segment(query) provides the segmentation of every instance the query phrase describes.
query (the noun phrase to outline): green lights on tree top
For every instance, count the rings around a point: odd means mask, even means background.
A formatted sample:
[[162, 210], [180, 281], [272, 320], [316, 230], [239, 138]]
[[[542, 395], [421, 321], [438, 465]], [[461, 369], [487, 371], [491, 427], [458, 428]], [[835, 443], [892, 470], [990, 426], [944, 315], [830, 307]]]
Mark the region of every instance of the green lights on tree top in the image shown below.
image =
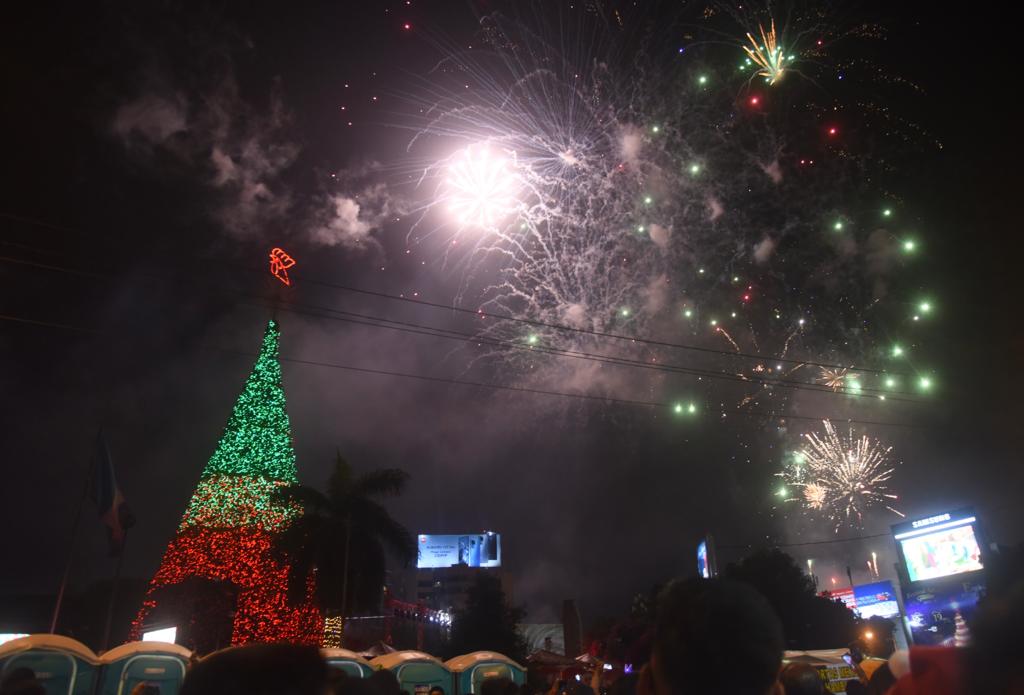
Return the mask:
[[216, 450], [203, 471], [202, 479], [217, 475], [231, 475], [252, 476], [288, 482], [297, 482], [296, 467], [289, 420], [285, 406], [285, 397], [281, 382], [281, 370], [278, 356], [279, 326], [272, 320], [267, 328], [259, 355], [242, 392], [238, 399]]

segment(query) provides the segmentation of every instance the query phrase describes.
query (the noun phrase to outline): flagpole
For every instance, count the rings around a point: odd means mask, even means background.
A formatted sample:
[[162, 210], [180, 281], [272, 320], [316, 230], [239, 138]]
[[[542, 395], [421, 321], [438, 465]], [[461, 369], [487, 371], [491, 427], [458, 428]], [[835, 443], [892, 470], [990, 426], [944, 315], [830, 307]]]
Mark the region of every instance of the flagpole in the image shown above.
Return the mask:
[[128, 536], [128, 529], [124, 529], [124, 537], [121, 545], [112, 585], [111, 592], [108, 604], [103, 637], [100, 648], [101, 652], [105, 651], [108, 645], [112, 622], [113, 613], [119, 586], [119, 581], [126, 549]]
[[81, 497], [74, 521], [68, 552], [67, 559], [52, 616], [49, 633], [55, 634], [58, 622], [63, 600], [73, 561], [73, 555], [79, 529], [82, 511], [88, 494], [90, 475], [88, 471], [84, 483]]

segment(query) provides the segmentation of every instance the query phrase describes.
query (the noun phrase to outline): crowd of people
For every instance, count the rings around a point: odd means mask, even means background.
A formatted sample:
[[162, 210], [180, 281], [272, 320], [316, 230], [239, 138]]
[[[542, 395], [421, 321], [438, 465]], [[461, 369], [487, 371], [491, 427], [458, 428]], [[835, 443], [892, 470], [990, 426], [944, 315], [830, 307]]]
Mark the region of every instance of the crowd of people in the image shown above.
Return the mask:
[[[660, 597], [651, 658], [640, 670], [606, 681], [606, 672], [599, 663], [589, 684], [575, 680], [555, 680], [550, 686], [518, 685], [505, 678], [484, 680], [479, 695], [545, 695], [594, 695], [824, 695], [827, 691], [816, 667], [801, 663], [783, 663], [785, 642], [781, 623], [769, 603], [749, 585], [721, 579], [690, 579], [671, 582]], [[982, 614], [974, 629], [975, 644], [967, 649], [926, 647], [900, 652], [870, 672], [855, 665], [857, 677], [844, 683], [848, 695], [863, 695], [1024, 694], [1024, 676], [1012, 629], [1024, 623], [1024, 587], [1023, 583]], [[403, 691], [394, 673], [383, 669], [362, 680], [329, 667], [316, 648], [282, 644], [260, 644], [223, 650], [193, 664], [182, 686], [181, 695], [419, 695]], [[31, 670], [21, 668], [9, 673], [0, 686], [0, 695], [42, 695], [46, 692]], [[156, 688], [142, 684], [130, 695], [160, 695]], [[437, 686], [428, 695], [449, 695]]]

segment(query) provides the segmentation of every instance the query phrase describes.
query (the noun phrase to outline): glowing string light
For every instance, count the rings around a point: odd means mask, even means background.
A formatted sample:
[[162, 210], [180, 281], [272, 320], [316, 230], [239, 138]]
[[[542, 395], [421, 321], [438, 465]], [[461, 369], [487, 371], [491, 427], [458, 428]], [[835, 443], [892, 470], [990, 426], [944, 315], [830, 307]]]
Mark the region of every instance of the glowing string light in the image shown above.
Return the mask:
[[287, 270], [297, 264], [293, 258], [280, 248], [275, 247], [269, 252], [270, 268], [271, 274], [287, 286], [290, 286], [290, 279]]

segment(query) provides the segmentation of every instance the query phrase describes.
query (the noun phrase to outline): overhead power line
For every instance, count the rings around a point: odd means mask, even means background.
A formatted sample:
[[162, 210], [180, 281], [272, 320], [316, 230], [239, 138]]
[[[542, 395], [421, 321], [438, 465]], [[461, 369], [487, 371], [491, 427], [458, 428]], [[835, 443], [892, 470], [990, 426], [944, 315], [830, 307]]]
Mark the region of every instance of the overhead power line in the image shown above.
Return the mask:
[[[916, 395], [909, 392], [862, 387], [859, 393], [848, 391], [839, 392], [821, 384], [755, 375], [744, 375], [662, 362], [654, 363], [637, 359], [535, 344], [528, 344], [471, 333], [343, 310], [296, 303], [287, 304], [276, 303], [269, 305], [276, 309], [296, 314], [413, 334], [512, 349], [520, 351], [586, 360], [604, 364], [742, 383], [862, 398], [877, 398], [884, 395], [886, 400], [921, 404], [920, 398], [901, 398], [900, 395]], [[329, 316], [316, 312], [329, 312]]]
[[[451, 311], [463, 314], [520, 323], [526, 325], [657, 347], [676, 349], [728, 357], [794, 365], [803, 365], [831, 369], [842, 369], [855, 372], [908, 376], [911, 372], [906, 372], [844, 364], [770, 356], [739, 351], [731, 351], [632, 335], [584, 328], [497, 312], [474, 309], [374, 290], [346, 285], [291, 271], [292, 277], [305, 283], [345, 292]], [[0, 255], [0, 261], [101, 279], [110, 279], [94, 272], [46, 264]], [[197, 262], [231, 266], [249, 273], [265, 274], [265, 270], [223, 259], [195, 258]], [[142, 275], [152, 279], [167, 280], [153, 275]]]
[[[592, 331], [516, 317], [492, 314], [448, 305], [336, 284], [314, 279], [306, 281], [336, 289], [465, 313], [524, 323], [529, 325], [549, 327], [636, 343], [683, 349], [733, 358], [739, 357], [802, 366], [828, 367], [866, 372], [881, 372], [881, 370], [862, 369], [819, 362], [770, 357], [659, 341], [624, 335]], [[692, 374], [696, 376], [746, 382], [826, 393], [839, 393], [823, 385], [792, 380], [767, 378], [754, 375], [744, 375], [662, 363], [658, 365], [638, 360], [571, 350], [544, 348], [535, 351], [642, 368]], [[4, 256], [0, 256], [1, 261], [47, 270], [106, 280], [111, 278], [98, 273]], [[491, 338], [418, 324], [417, 328], [464, 336], [467, 342], [480, 342], [518, 349], [522, 347], [510, 341], [498, 342]], [[915, 395], [910, 392], [861, 387], [860, 393], [843, 390], [841, 394], [862, 398]], [[278, 301], [278, 308], [302, 313], [304, 307], [341, 314], [347, 313], [333, 308], [312, 306], [290, 301], [283, 304], [278, 300], [267, 301]], [[396, 324], [404, 323], [380, 317], [363, 317], [372, 320]], [[890, 399], [918, 403], [919, 399], [895, 397]], [[895, 375], [907, 375], [900, 372], [886, 372]], [[145, 276], [160, 280], [167, 280], [156, 276]], [[254, 270], [243, 265], [248, 272]]]
[[[889, 537], [891, 533], [879, 533], [867, 535], [840, 538], [829, 540], [813, 541], [793, 543], [772, 543], [767, 545], [780, 548], [789, 547], [797, 547], [835, 544], [859, 541], [885, 537]], [[765, 543], [748, 543], [748, 544], [732, 545], [722, 545], [716, 544], [716, 548], [737, 550], [738, 549], [748, 549]]]
[[435, 302], [340, 284], [303, 275], [293, 274], [296, 279], [301, 278], [303, 282], [322, 286], [342, 291], [452, 311], [477, 316], [516, 322], [532, 326], [629, 342], [659, 347], [678, 349], [718, 355], [722, 356], [788, 364], [798, 364], [833, 369], [846, 369], [851, 371], [882, 374], [908, 374], [883, 369], [788, 358], [783, 358], [739, 351], [730, 351], [631, 335], [582, 328], [495, 312], [471, 309], [454, 305]]
[[[501, 384], [448, 377], [442, 377], [353, 365], [280, 356], [280, 361], [313, 367], [337, 369], [357, 373], [413, 379], [423, 381], [556, 397], [577, 399], [651, 408], [672, 409], [677, 403], [620, 398], [590, 394], [573, 393], [554, 390]], [[741, 414], [811, 421], [820, 421], [824, 419], [874, 426], [912, 428], [920, 426], [908, 423], [871, 421], [851, 418], [829, 418], [825, 416], [807, 416], [788, 413], [771, 413], [755, 410], [744, 410]], [[30, 324], [94, 334], [103, 332], [70, 325], [39, 321], [0, 314], [0, 320]], [[258, 357], [258, 353], [224, 348], [208, 348], [223, 352], [249, 357]]]

